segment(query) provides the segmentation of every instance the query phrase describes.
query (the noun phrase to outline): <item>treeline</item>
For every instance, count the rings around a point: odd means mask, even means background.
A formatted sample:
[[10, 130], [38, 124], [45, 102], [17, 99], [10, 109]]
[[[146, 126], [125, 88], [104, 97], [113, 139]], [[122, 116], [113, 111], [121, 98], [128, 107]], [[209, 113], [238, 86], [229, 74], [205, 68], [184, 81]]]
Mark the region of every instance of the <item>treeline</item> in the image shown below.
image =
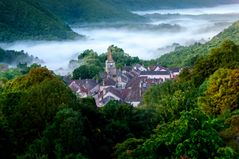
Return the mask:
[[[103, 53], [99, 55], [95, 52], [92, 50], [86, 50], [78, 56], [78, 58], [79, 59], [70, 61], [70, 66], [74, 68], [74, 67], [78, 67], [73, 71], [73, 79], [80, 79], [78, 78], [85, 79], [90, 79], [94, 78], [99, 79], [99, 72], [104, 72], [105, 64], [106, 59], [107, 61], [107, 53]], [[137, 57], [132, 57], [125, 53], [124, 50], [115, 46], [110, 46], [112, 53], [112, 55], [118, 69], [122, 69], [125, 66], [132, 66], [135, 64], [141, 64], [145, 62], [146, 64], [146, 61], [141, 60]], [[151, 63], [148, 60], [147, 63]]]
[[69, 26], [68, 26], [57, 17], [40, 5], [37, 1], [23, 0], [0, 0], [0, 41], [9, 42], [13, 41], [30, 39], [31, 40], [56, 40], [73, 39], [81, 36], [79, 36], [71, 30]]
[[143, 158], [147, 159], [166, 158], [191, 158], [195, 159], [202, 158], [216, 158], [227, 159], [238, 158], [239, 154], [238, 130], [239, 124], [238, 119], [239, 111], [238, 107], [239, 97], [239, 46], [230, 41], [226, 41], [218, 48], [212, 50], [208, 56], [199, 59], [193, 67], [184, 69], [177, 80], [166, 82], [160, 85], [155, 86], [148, 90], [144, 97], [141, 107], [145, 109], [152, 109], [156, 111], [159, 116], [160, 120], [154, 132], [149, 138], [145, 139], [140, 138], [129, 139], [122, 143], [117, 145], [117, 158]]
[[63, 0], [53, 0], [49, 1], [45, 0], [0, 0], [0, 41], [5, 42], [11, 42], [21, 40], [70, 40], [78, 38], [83, 38], [83, 36], [73, 32], [69, 25], [76, 24], [95, 22], [104, 22], [127, 21], [132, 21], [145, 20], [141, 17], [132, 13], [126, 9], [120, 8], [103, 1], [99, 0], [72, 0], [67, 2]]
[[[176, 80], [166, 82], [152, 87], [146, 93], [140, 107], [136, 108], [124, 103], [113, 101], [101, 108], [97, 108], [93, 98], [78, 99], [61, 79], [46, 68], [38, 66], [16, 78], [7, 81], [4, 85], [0, 85], [0, 158], [32, 159], [63, 158], [67, 159], [84, 158], [109, 158], [128, 159], [189, 158], [195, 159], [200, 158], [231, 159], [238, 158], [239, 154], [238, 144], [239, 88], [239, 46], [230, 41], [226, 41], [218, 48], [211, 51], [208, 56], [199, 59], [193, 67], [184, 69]], [[81, 53], [80, 58], [86, 56]]]
[[26, 53], [23, 51], [6, 50], [4, 50], [0, 48], [0, 63], [5, 63], [9, 65], [16, 65], [20, 63], [22, 63], [20, 64], [26, 63], [30, 64], [34, 62], [40, 62], [40, 60], [36, 57], [31, 56]]
[[2, 87], [0, 97], [0, 158], [17, 158], [21, 159], [34, 158], [68, 158], [112, 158], [116, 144], [124, 141], [129, 137], [142, 138], [149, 137], [158, 122], [156, 113], [149, 109], [137, 109], [127, 104], [114, 101], [102, 108], [97, 108], [93, 99], [78, 99], [64, 83], [56, 76], [51, 72], [45, 68], [38, 67], [33, 69], [27, 74], [9, 81]]
[[100, 22], [131, 21], [145, 20], [144, 19], [144, 18], [132, 13], [124, 7], [118, 6], [118, 3], [114, 3], [112, 4], [105, 0], [73, 0], [69, 1], [59, 0], [50, 0], [52, 1], [44, 0], [38, 0], [39, 3], [46, 8], [56, 15], [65, 22], [69, 24], [76, 24]]
[[8, 80], [14, 79], [16, 77], [25, 74], [29, 72], [31, 68], [39, 67], [40, 66], [36, 63], [42, 63], [43, 61], [38, 58], [31, 55], [29, 55], [23, 51], [5, 50], [4, 50], [0, 48], [0, 85], [2, 85]]
[[237, 44], [239, 44], [239, 21], [237, 21], [229, 27], [227, 28], [216, 36], [214, 37], [208, 42], [204, 44], [196, 43], [190, 46], [180, 46], [178, 47], [173, 51], [167, 54], [166, 54], [155, 60], [159, 63], [164, 66], [171, 67], [184, 67], [193, 66], [197, 60], [198, 59], [203, 56], [207, 55], [210, 50], [219, 46], [226, 40], [230, 40], [236, 43]]

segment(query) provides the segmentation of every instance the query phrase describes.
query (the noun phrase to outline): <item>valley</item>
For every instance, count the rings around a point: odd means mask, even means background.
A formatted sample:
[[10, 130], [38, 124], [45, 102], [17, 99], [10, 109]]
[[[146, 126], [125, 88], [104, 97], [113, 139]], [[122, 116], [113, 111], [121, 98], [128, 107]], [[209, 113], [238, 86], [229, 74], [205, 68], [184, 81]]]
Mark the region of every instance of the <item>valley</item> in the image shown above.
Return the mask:
[[239, 0], [180, 0], [55, 0], [0, 0], [0, 158], [5, 159], [239, 159], [239, 154]]
[[124, 49], [125, 52], [132, 56], [137, 56], [142, 59], [148, 60], [157, 58], [166, 53], [173, 51], [176, 46], [187, 46], [195, 43], [196, 42], [204, 43], [210, 40], [211, 38], [219, 33], [239, 19], [239, 11], [231, 8], [239, 8], [239, 5], [225, 5], [209, 8], [187, 9], [170, 10], [146, 11], [136, 12], [149, 20], [142, 22], [121, 22], [111, 23], [107, 22], [97, 23], [92, 23], [77, 25], [72, 25], [72, 30], [80, 34], [85, 36], [85, 39], [76, 40], [58, 41], [19, 41], [12, 43], [1, 43], [0, 46], [1, 47], [7, 50], [16, 50], [20, 51], [23, 50], [31, 55], [36, 56], [43, 60], [45, 65], [51, 69], [55, 70], [61, 68], [67, 69], [69, 61], [77, 56], [81, 52], [87, 49], [92, 49], [100, 54], [105, 52], [106, 48], [112, 44]]

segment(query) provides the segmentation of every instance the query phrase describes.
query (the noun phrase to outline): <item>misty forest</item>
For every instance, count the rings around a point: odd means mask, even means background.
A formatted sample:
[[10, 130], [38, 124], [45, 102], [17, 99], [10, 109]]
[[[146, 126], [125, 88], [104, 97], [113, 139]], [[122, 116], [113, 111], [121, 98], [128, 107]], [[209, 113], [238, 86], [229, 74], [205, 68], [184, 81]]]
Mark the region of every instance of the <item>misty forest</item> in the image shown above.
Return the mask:
[[0, 0], [0, 159], [7, 159], [239, 159], [239, 0], [166, 0], [17, 0]]

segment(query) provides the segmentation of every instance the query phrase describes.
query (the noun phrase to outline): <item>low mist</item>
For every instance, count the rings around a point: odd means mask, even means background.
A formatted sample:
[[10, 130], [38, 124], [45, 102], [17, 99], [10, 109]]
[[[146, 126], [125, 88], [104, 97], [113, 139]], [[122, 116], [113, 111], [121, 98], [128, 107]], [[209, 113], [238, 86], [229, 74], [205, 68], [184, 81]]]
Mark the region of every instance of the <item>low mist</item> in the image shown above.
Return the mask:
[[137, 56], [143, 59], [150, 59], [159, 57], [163, 54], [173, 50], [175, 44], [185, 45], [189, 45], [195, 42], [203, 42], [207, 41], [237, 20], [239, 20], [239, 5], [227, 5], [210, 8], [170, 10], [166, 10], [135, 12], [148, 18], [150, 22], [144, 23], [110, 24], [82, 26], [74, 27], [73, 30], [78, 33], [86, 36], [88, 40], [67, 41], [63, 42], [33, 41], [25, 41], [7, 44], [0, 44], [4, 49], [19, 50], [23, 50], [31, 55], [36, 56], [45, 61], [44, 65], [53, 70], [61, 68], [67, 69], [69, 61], [72, 59], [76, 59], [77, 55], [87, 49], [92, 49], [100, 54], [101, 53], [105, 53], [108, 47], [112, 44], [124, 49], [126, 53], [130, 54], [132, 56]]

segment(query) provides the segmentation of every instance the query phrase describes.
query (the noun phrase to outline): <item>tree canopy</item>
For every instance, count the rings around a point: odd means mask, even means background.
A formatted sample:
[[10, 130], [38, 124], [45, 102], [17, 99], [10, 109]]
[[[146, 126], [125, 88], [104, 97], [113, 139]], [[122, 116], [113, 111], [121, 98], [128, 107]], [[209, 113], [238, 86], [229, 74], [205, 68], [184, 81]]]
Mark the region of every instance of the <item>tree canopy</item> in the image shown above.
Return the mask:
[[[24, 71], [17, 77], [6, 79], [6, 83], [0, 88], [0, 158], [17, 158], [21, 159], [36, 158], [48, 159], [61, 158], [69, 159], [74, 158], [84, 159], [89, 158], [94, 159], [103, 158], [108, 159], [112, 158], [121, 159], [142, 159], [175, 158], [190, 159], [204, 158], [227, 159], [237, 159], [239, 155], [238, 130], [239, 122], [239, 95], [238, 46], [230, 41], [226, 41], [219, 47], [213, 50], [206, 56], [198, 60], [193, 67], [187, 67], [175, 80], [167, 81], [159, 85], [152, 86], [145, 94], [141, 105], [137, 107], [117, 101], [112, 101], [103, 107], [97, 108], [94, 98], [85, 98], [79, 99], [54, 73], [43, 67], [32, 67], [30, 71]], [[97, 63], [105, 60], [105, 55], [98, 55], [89, 50], [79, 55], [79, 62], [83, 62], [86, 66], [90, 66], [93, 62]]]

